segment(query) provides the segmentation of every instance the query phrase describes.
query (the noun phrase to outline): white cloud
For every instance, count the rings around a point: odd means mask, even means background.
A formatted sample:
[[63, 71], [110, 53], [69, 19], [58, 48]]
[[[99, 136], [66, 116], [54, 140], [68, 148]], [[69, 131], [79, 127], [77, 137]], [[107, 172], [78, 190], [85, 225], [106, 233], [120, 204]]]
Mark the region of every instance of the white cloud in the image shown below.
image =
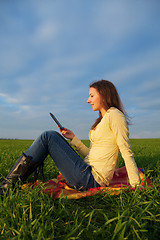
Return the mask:
[[3, 93], [0, 93], [0, 97], [2, 97], [7, 104], [15, 104], [19, 103], [18, 99], [12, 97], [7, 94]]
[[59, 29], [58, 23], [47, 21], [45, 22], [46, 21], [43, 22], [37, 26], [37, 27], [30, 37], [30, 39], [32, 43], [38, 45], [36, 44], [40, 45], [44, 43], [47, 43], [52, 41], [58, 37]]

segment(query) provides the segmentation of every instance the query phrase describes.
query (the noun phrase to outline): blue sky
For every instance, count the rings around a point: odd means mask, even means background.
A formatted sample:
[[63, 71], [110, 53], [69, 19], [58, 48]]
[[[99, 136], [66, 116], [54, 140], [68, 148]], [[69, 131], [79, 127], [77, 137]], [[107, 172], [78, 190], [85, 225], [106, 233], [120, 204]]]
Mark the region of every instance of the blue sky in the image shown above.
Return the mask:
[[49, 116], [49, 112], [53, 112], [64, 126], [74, 131], [80, 139], [88, 139], [88, 134], [91, 126], [98, 115], [97, 111], [93, 113], [91, 106], [86, 103], [90, 82], [101, 79], [111, 80], [117, 88], [127, 112], [133, 123], [130, 127], [130, 138], [155, 138], [160, 137], [160, 33], [159, 29], [160, 23], [160, 0], [56, 0], [14, 0], [0, 1], [0, 138], [13, 138], [34, 139], [43, 131], [52, 129], [58, 130], [56, 125]]

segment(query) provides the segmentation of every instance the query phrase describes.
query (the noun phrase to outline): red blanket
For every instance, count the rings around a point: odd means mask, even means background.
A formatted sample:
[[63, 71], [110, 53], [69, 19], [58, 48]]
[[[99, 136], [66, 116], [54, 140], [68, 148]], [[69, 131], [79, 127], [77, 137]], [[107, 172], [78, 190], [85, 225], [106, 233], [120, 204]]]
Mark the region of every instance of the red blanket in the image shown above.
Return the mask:
[[[38, 180], [33, 185], [32, 183], [26, 184], [23, 185], [23, 188], [26, 187], [28, 188], [41, 187], [41, 192], [45, 193], [54, 198], [61, 198], [61, 197], [69, 199], [77, 199], [94, 195], [98, 193], [107, 193], [111, 195], [117, 195], [123, 190], [129, 187], [129, 185], [131, 190], [135, 190], [130, 186], [128, 179], [128, 177], [125, 166], [121, 168], [117, 169], [109, 186], [107, 187], [103, 187], [91, 188], [86, 191], [83, 191], [83, 192], [75, 190], [69, 186], [69, 185], [65, 180], [62, 175], [58, 175], [57, 179], [52, 179], [46, 182], [41, 182], [43, 181]], [[140, 167], [139, 170], [139, 174], [141, 179], [142, 185], [143, 186], [147, 185], [151, 187], [151, 181], [144, 175], [143, 171]]]

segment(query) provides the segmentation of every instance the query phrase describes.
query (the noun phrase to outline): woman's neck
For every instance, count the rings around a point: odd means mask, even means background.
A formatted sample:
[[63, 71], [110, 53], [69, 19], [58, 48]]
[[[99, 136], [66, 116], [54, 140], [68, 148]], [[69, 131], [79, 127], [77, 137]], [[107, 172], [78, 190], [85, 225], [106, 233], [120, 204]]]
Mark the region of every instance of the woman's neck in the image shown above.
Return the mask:
[[103, 117], [107, 111], [103, 108], [102, 108], [100, 112], [101, 112], [102, 117], [103, 119]]

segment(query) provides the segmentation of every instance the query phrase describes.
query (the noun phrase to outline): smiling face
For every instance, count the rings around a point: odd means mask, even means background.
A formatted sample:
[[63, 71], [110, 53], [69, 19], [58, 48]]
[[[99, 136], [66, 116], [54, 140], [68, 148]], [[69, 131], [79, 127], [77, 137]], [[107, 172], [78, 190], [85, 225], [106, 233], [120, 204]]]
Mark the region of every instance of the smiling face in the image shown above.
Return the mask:
[[87, 101], [87, 103], [90, 103], [92, 107], [93, 111], [100, 111], [103, 117], [103, 115], [104, 115], [106, 111], [103, 106], [101, 97], [99, 93], [95, 88], [91, 87], [90, 88], [89, 93], [89, 97]]

